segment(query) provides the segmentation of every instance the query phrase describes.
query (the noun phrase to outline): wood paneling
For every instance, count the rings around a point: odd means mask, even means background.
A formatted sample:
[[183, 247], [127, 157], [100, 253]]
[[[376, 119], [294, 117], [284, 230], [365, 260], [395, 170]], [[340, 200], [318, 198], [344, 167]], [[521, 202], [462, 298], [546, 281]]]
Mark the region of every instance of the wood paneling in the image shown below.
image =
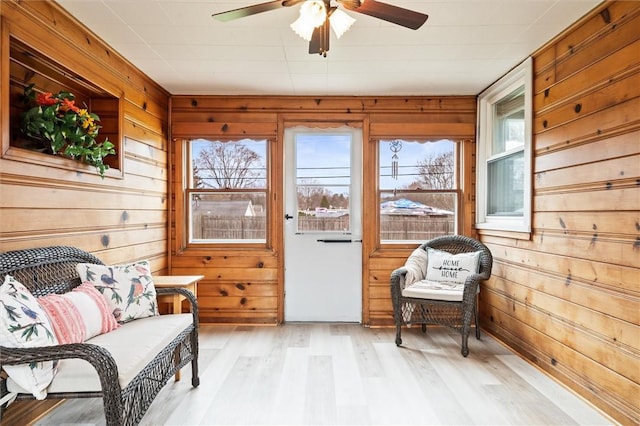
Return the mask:
[[640, 424], [640, 261], [640, 97], [640, 3], [632, 1], [608, 2], [534, 54], [534, 164], [533, 231], [530, 241], [516, 240], [504, 235], [483, 232], [481, 237], [494, 254], [493, 275], [481, 292], [481, 325], [524, 356], [623, 424]]
[[[14, 148], [9, 156], [4, 150], [0, 162], [0, 251], [57, 244], [73, 245], [95, 253], [108, 263], [125, 262], [145, 258], [152, 259], [156, 271], [167, 269], [167, 249], [167, 140], [168, 94], [99, 40], [53, 2], [34, 1], [30, 2], [2, 2], [2, 63], [9, 64], [8, 38], [14, 37], [62, 66], [72, 70], [84, 79], [123, 97], [123, 141], [116, 144], [123, 159], [121, 175], [107, 175], [104, 180], [91, 173], [83, 173], [87, 168], [74, 161]], [[9, 93], [11, 67], [2, 67], [2, 93]], [[6, 114], [3, 119], [2, 140], [8, 138]], [[3, 96], [2, 110], [6, 111], [8, 98]], [[72, 85], [65, 88], [74, 90], [79, 88]]]
[[[476, 108], [475, 97], [381, 97], [272, 97], [174, 96], [171, 103], [171, 123], [174, 146], [175, 171], [172, 176], [176, 207], [172, 211], [172, 273], [186, 272], [206, 275], [202, 282], [207, 294], [199, 292], [202, 322], [259, 322], [278, 323], [284, 320], [283, 286], [283, 242], [281, 218], [284, 213], [279, 188], [283, 187], [282, 144], [284, 127], [292, 125], [322, 126], [344, 124], [362, 128], [365, 139], [363, 157], [364, 168], [363, 209], [364, 223], [376, 223], [378, 210], [376, 164], [377, 141], [382, 138], [408, 138], [431, 139], [447, 137], [458, 141], [464, 170], [463, 195], [461, 213], [462, 232], [472, 235], [474, 162]], [[184, 140], [198, 137], [226, 138], [243, 137], [266, 137], [275, 141], [270, 166], [273, 173], [269, 227], [273, 234], [267, 249], [230, 250], [213, 246], [196, 247], [185, 243], [184, 231], [185, 215], [181, 207], [184, 203], [182, 157]], [[363, 238], [363, 322], [368, 325], [391, 324], [392, 312], [388, 282], [391, 271], [403, 263], [412, 248], [406, 247], [379, 254], [376, 226], [365, 226]], [[243, 289], [239, 292], [235, 286], [240, 284]]]
[[[390, 325], [392, 321], [388, 281], [390, 272], [403, 263], [413, 247], [385, 248], [377, 244], [376, 139], [389, 137], [428, 138], [450, 137], [458, 140], [463, 167], [461, 233], [474, 236], [476, 97], [337, 97], [177, 96], [169, 100], [169, 94], [116, 53], [53, 2], [43, 1], [2, 2], [2, 35], [0, 55], [2, 140], [9, 138], [9, 34], [110, 93], [122, 94], [122, 173], [101, 178], [68, 160], [20, 150], [0, 154], [0, 251], [60, 243], [74, 245], [94, 253], [108, 264], [148, 258], [155, 272], [206, 275], [198, 287], [202, 322], [275, 323], [283, 321], [283, 234], [280, 192], [283, 182], [283, 130], [286, 123], [347, 123], [363, 128], [364, 143], [363, 246], [363, 320], [366, 325]], [[482, 232], [480, 236], [495, 254], [494, 274], [480, 294], [481, 325], [532, 362], [623, 424], [640, 424], [638, 392], [640, 284], [640, 188], [640, 91], [640, 2], [610, 0], [534, 54], [534, 165], [533, 228], [531, 240], [518, 239], [508, 232]], [[232, 250], [186, 246], [184, 236], [182, 140], [193, 137], [232, 138], [249, 136], [266, 137], [272, 142], [270, 233], [269, 247]], [[174, 140], [167, 140], [169, 112]]]
[[[46, 1], [8, 2], [3, 1], [1, 11], [2, 24], [0, 89], [1, 97], [3, 151], [0, 160], [0, 251], [51, 245], [71, 245], [92, 252], [107, 264], [123, 263], [143, 259], [150, 260], [154, 272], [166, 272], [168, 268], [168, 204], [167, 127], [169, 94], [127, 62], [53, 2]], [[14, 80], [9, 62], [9, 36], [15, 37], [56, 63], [122, 98], [123, 120], [118, 126], [115, 121], [104, 122], [103, 134], [114, 140], [119, 150], [117, 170], [109, 170], [103, 180], [91, 168], [75, 161], [17, 148], [8, 149], [10, 121], [20, 114], [9, 114], [10, 79]], [[7, 410], [9, 424], [26, 424], [57, 401], [22, 401], [14, 414], [11, 407]], [[77, 92], [79, 87], [68, 85], [60, 88]], [[100, 109], [100, 100], [94, 99], [91, 106]], [[116, 140], [119, 125], [123, 141]], [[20, 82], [29, 75], [21, 73]]]

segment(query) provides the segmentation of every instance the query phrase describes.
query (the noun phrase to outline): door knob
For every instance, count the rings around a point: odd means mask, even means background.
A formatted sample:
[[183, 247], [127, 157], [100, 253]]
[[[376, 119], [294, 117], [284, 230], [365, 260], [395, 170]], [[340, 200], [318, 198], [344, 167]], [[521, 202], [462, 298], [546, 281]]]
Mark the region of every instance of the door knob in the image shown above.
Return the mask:
[[293, 216], [288, 214], [285, 214], [285, 220], [293, 219]]

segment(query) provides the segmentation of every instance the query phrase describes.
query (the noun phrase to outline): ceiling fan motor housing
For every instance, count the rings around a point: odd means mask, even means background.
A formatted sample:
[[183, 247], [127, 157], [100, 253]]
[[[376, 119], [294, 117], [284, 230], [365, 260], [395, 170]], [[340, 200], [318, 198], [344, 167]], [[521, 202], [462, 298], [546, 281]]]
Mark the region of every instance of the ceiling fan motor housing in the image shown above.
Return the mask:
[[[212, 14], [215, 19], [225, 22], [285, 7], [289, 7], [304, 3], [318, 3], [324, 6], [324, 22], [315, 25], [309, 45], [309, 54], [317, 54], [326, 57], [329, 47], [330, 18], [337, 10], [338, 6], [331, 6], [331, 0], [277, 0]], [[347, 10], [366, 15], [411, 29], [416, 30], [422, 26], [428, 18], [426, 14], [373, 0], [335, 0]], [[353, 20], [345, 27], [348, 28]], [[343, 29], [340, 35], [347, 29]]]

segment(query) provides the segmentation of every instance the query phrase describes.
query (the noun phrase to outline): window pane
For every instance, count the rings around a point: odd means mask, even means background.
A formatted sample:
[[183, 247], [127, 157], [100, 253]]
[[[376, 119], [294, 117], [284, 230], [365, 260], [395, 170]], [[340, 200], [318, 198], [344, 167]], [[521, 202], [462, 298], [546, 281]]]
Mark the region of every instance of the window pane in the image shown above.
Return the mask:
[[456, 216], [457, 194], [444, 192], [434, 193], [397, 192], [395, 193], [382, 193], [380, 199], [380, 237], [382, 242], [404, 242], [411, 241], [422, 242], [438, 236], [456, 234]]
[[199, 139], [190, 142], [192, 165], [192, 188], [213, 189], [231, 189], [266, 188], [266, 153], [267, 141], [246, 139], [237, 141], [214, 141]]
[[199, 139], [190, 141], [189, 146], [191, 163], [190, 176], [190, 186], [188, 207], [190, 243], [266, 243], [267, 175], [266, 169], [267, 159], [267, 141], [246, 139], [231, 141], [223, 141]]
[[450, 140], [430, 141], [412, 141], [396, 139], [397, 140], [380, 140], [379, 145], [379, 160], [380, 202], [379, 207], [380, 229], [380, 242], [387, 243], [421, 242], [438, 236], [455, 234], [457, 221], [457, 193], [451, 191], [457, 188], [457, 165], [455, 153], [456, 143]]
[[402, 140], [381, 140], [379, 144], [379, 154], [380, 162], [379, 166], [380, 188], [384, 189], [455, 189], [456, 182], [455, 177], [455, 142], [448, 140], [443, 140], [435, 142], [410, 141]]
[[266, 194], [262, 192], [225, 193], [193, 192], [190, 195], [191, 221], [191, 242], [266, 242]]
[[495, 136], [493, 140], [491, 156], [494, 156], [518, 148], [523, 148], [525, 141], [524, 102], [524, 87], [521, 87], [494, 105], [494, 110]]
[[487, 215], [512, 216], [522, 216], [524, 204], [524, 151], [520, 151], [488, 162], [488, 192]]
[[297, 232], [350, 232], [351, 146], [351, 133], [328, 134], [318, 133], [301, 134], [296, 134], [296, 177], [297, 209], [298, 213]]

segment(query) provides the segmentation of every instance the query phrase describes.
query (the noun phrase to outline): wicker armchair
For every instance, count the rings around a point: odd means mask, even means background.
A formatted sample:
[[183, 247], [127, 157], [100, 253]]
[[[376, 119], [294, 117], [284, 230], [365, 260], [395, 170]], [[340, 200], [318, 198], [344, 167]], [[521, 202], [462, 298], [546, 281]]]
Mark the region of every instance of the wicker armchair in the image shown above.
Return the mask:
[[461, 300], [439, 300], [438, 296], [428, 296], [433, 298], [414, 297], [408, 297], [409, 292], [405, 292], [405, 278], [408, 272], [407, 267], [401, 267], [391, 273], [391, 292], [396, 330], [396, 345], [402, 345], [401, 330], [403, 325], [421, 324], [422, 332], [426, 332], [426, 326], [430, 324], [449, 327], [460, 332], [462, 339], [461, 353], [465, 357], [469, 354], [468, 339], [473, 319], [475, 326], [476, 339], [480, 339], [480, 331], [478, 325], [477, 296], [480, 281], [488, 279], [491, 273], [492, 265], [492, 254], [486, 246], [477, 240], [463, 236], [441, 236], [424, 243], [418, 247], [425, 251], [430, 248], [454, 254], [476, 252], [480, 252], [478, 273], [472, 274], [467, 277], [465, 282]]

